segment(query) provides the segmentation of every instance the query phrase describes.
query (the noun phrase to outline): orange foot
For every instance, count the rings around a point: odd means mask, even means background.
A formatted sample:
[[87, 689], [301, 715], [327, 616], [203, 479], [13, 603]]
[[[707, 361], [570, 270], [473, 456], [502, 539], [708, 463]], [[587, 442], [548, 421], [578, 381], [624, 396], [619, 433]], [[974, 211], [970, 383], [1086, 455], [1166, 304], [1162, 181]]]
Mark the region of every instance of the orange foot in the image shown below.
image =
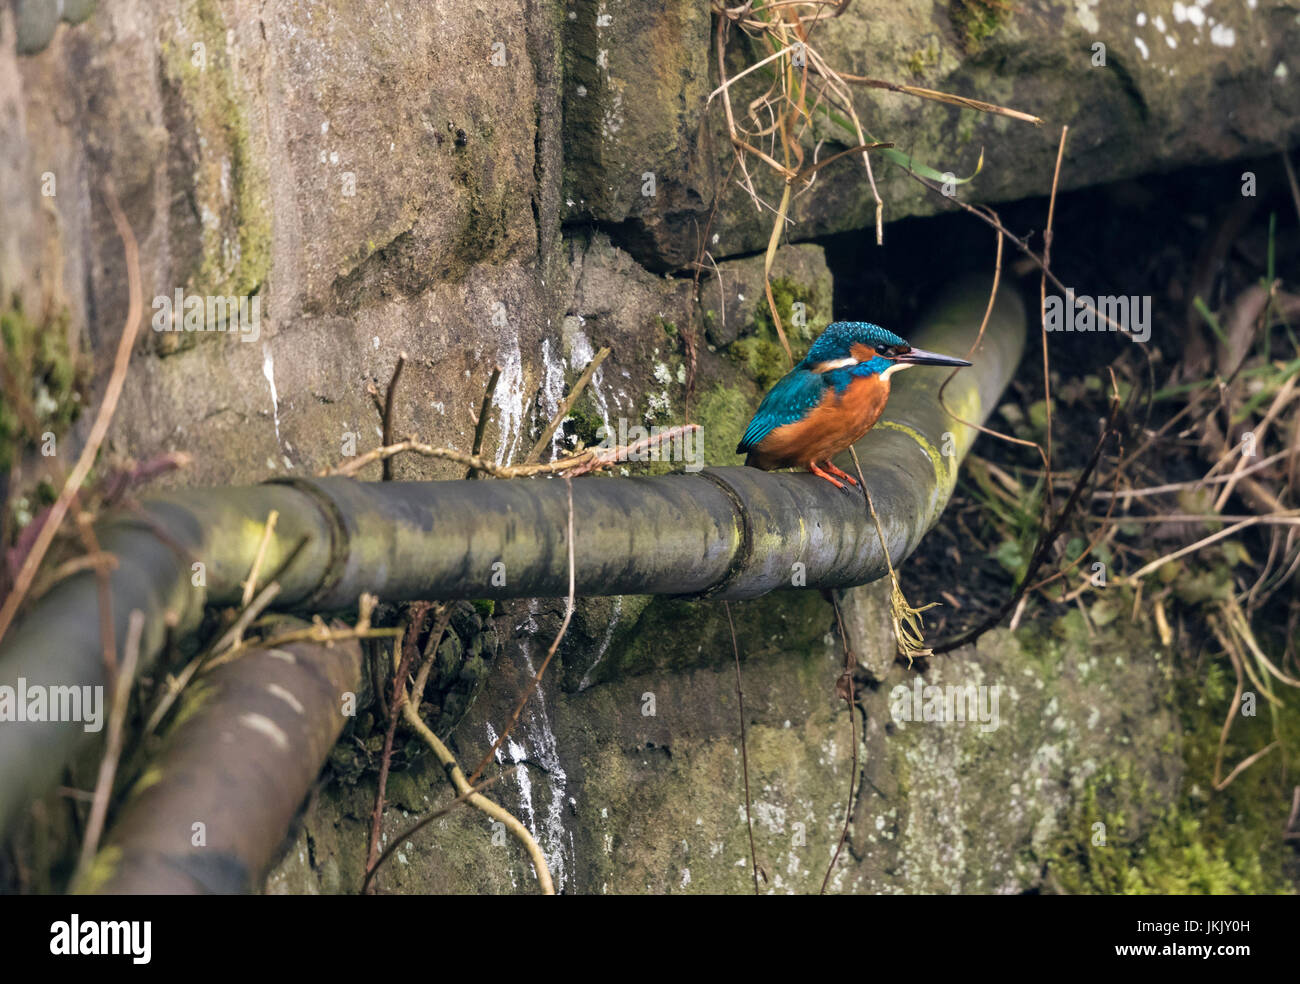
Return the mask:
[[[846, 493], [849, 491], [847, 487], [837, 479], [820, 468], [815, 461], [808, 463], [809, 470], [815, 475], [824, 479], [834, 485], [842, 491]], [[832, 466], [835, 471], [840, 471]], [[841, 476], [844, 473], [840, 472]]]
[[836, 476], [843, 479], [855, 487], [859, 486], [859, 481], [834, 465], [830, 458], [825, 461], [826, 470]]

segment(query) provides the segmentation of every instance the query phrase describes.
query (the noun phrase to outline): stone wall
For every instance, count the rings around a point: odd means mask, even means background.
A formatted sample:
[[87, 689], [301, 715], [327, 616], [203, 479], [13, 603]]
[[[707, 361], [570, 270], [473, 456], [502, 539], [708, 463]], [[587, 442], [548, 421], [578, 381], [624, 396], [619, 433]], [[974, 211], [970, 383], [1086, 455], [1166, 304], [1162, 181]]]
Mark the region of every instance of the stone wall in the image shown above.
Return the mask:
[[[317, 471], [380, 441], [372, 395], [406, 352], [396, 428], [467, 450], [488, 374], [502, 367], [483, 448], [498, 461], [519, 461], [597, 348], [613, 350], [555, 444], [594, 437], [601, 424], [703, 422], [709, 464], [728, 464], [742, 424], [782, 364], [762, 298], [762, 258], [772, 219], [725, 179], [732, 155], [716, 100], [715, 26], [705, 2], [398, 0], [383, 5], [239, 0], [130, 0], [96, 5], [18, 1], [0, 4], [0, 312], [35, 351], [31, 390], [5, 394], [37, 415], [9, 425], [26, 450], [6, 466], [6, 483], [27, 495], [54, 472], [34, 447], [42, 432], [94, 402], [126, 315], [126, 266], [101, 190], [110, 178], [139, 242], [145, 295], [257, 296], [262, 316], [256, 335], [144, 329], [105, 453], [108, 465], [185, 450], [194, 464], [173, 483], [230, 485]], [[971, 21], [967, 5], [876, 0], [819, 27], [818, 50], [845, 71], [976, 96], [1043, 116], [1044, 128], [879, 91], [859, 97], [865, 126], [932, 167], [968, 175], [985, 152], [975, 192], [989, 202], [1047, 191], [1060, 123], [1072, 126], [1065, 188], [1270, 149], [1300, 134], [1300, 89], [1290, 80], [1300, 29], [1287, 3], [1176, 5], [1160, 19], [1133, 3], [1027, 1], [992, 21]], [[1148, 639], [1088, 640], [1066, 630], [1013, 637], [1003, 632], [924, 670], [925, 684], [1000, 684], [1000, 727], [894, 723], [889, 694], [918, 671], [885, 661], [856, 721], [863, 784], [847, 849], [831, 885], [837, 891], [1026, 891], [1042, 885], [1044, 866], [1099, 780], [1126, 803], [1135, 773], [1149, 780], [1135, 822], [1171, 799], [1182, 769], [1167, 672]], [[749, 887], [731, 641], [717, 603], [621, 598], [584, 601], [559, 656], [502, 757], [525, 767], [493, 791], [536, 831], [566, 892], [743, 891]], [[841, 660], [830, 607], [820, 597], [797, 592], [737, 606], [757, 838], [768, 891], [816, 891], [842, 825], [853, 758], [848, 716], [833, 687]], [[364, 733], [308, 811], [268, 891], [352, 891], [359, 885], [374, 778]], [[818, 236], [872, 226], [872, 203], [859, 167], [843, 161], [797, 201], [775, 273], [782, 304], [803, 301], [808, 317], [796, 346], [831, 320], [831, 282]], [[401, 854], [385, 880], [386, 891], [530, 891], [534, 882], [516, 848], [469, 811], [458, 811]], [[487, 748], [559, 624], [554, 600], [496, 606], [492, 673], [453, 736], [465, 763]], [[389, 836], [447, 796], [438, 768], [416, 752], [390, 783]], [[888, 220], [944, 207], [896, 167], [877, 165]], [[879, 586], [860, 590], [857, 632], [877, 641], [887, 632]], [[403, 480], [458, 477], [452, 466], [402, 458], [394, 471]], [[89, 424], [85, 413], [60, 438], [59, 462], [72, 461]], [[695, 306], [691, 265], [703, 244], [714, 262]], [[732, 39], [727, 71], [740, 71], [753, 54]]]

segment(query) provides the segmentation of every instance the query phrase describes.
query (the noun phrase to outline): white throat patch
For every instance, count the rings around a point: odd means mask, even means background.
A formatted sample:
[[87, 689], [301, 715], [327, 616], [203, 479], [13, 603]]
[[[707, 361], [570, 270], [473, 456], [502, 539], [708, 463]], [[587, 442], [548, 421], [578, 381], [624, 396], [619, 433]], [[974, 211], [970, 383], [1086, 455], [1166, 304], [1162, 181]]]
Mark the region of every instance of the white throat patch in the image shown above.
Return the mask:
[[880, 375], [881, 380], [887, 380], [894, 372], [909, 368], [914, 364], [911, 363], [895, 362], [883, 371]]
[[852, 367], [859, 364], [858, 360], [850, 357], [837, 360], [833, 360], [816, 364], [813, 368], [813, 371], [820, 374], [842, 368]]

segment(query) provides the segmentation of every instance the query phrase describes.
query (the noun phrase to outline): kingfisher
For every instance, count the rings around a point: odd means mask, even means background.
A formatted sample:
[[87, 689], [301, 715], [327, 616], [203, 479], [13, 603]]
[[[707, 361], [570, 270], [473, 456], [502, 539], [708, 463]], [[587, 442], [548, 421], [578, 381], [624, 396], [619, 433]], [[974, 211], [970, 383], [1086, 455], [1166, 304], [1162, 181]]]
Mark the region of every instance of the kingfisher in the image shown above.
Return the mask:
[[848, 489], [841, 479], [857, 487], [858, 481], [834, 465], [830, 458], [855, 444], [878, 422], [890, 393], [890, 376], [913, 365], [964, 367], [972, 365], [968, 361], [915, 348], [899, 336], [875, 324], [864, 322], [837, 322], [828, 326], [812, 345], [805, 358], [780, 379], [765, 396], [736, 449], [736, 454], [747, 453], [746, 465], [766, 470], [802, 466], [847, 493]]

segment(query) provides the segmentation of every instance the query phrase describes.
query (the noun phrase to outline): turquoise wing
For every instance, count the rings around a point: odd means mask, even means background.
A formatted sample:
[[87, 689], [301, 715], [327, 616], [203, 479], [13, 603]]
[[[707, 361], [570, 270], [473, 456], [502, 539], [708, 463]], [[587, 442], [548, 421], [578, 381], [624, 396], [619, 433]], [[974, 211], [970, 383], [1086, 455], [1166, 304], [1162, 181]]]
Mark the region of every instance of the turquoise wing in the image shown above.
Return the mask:
[[737, 448], [738, 454], [754, 450], [773, 430], [801, 419], [822, 401], [827, 385], [827, 376], [797, 366], [775, 384], [765, 397], [750, 422]]

